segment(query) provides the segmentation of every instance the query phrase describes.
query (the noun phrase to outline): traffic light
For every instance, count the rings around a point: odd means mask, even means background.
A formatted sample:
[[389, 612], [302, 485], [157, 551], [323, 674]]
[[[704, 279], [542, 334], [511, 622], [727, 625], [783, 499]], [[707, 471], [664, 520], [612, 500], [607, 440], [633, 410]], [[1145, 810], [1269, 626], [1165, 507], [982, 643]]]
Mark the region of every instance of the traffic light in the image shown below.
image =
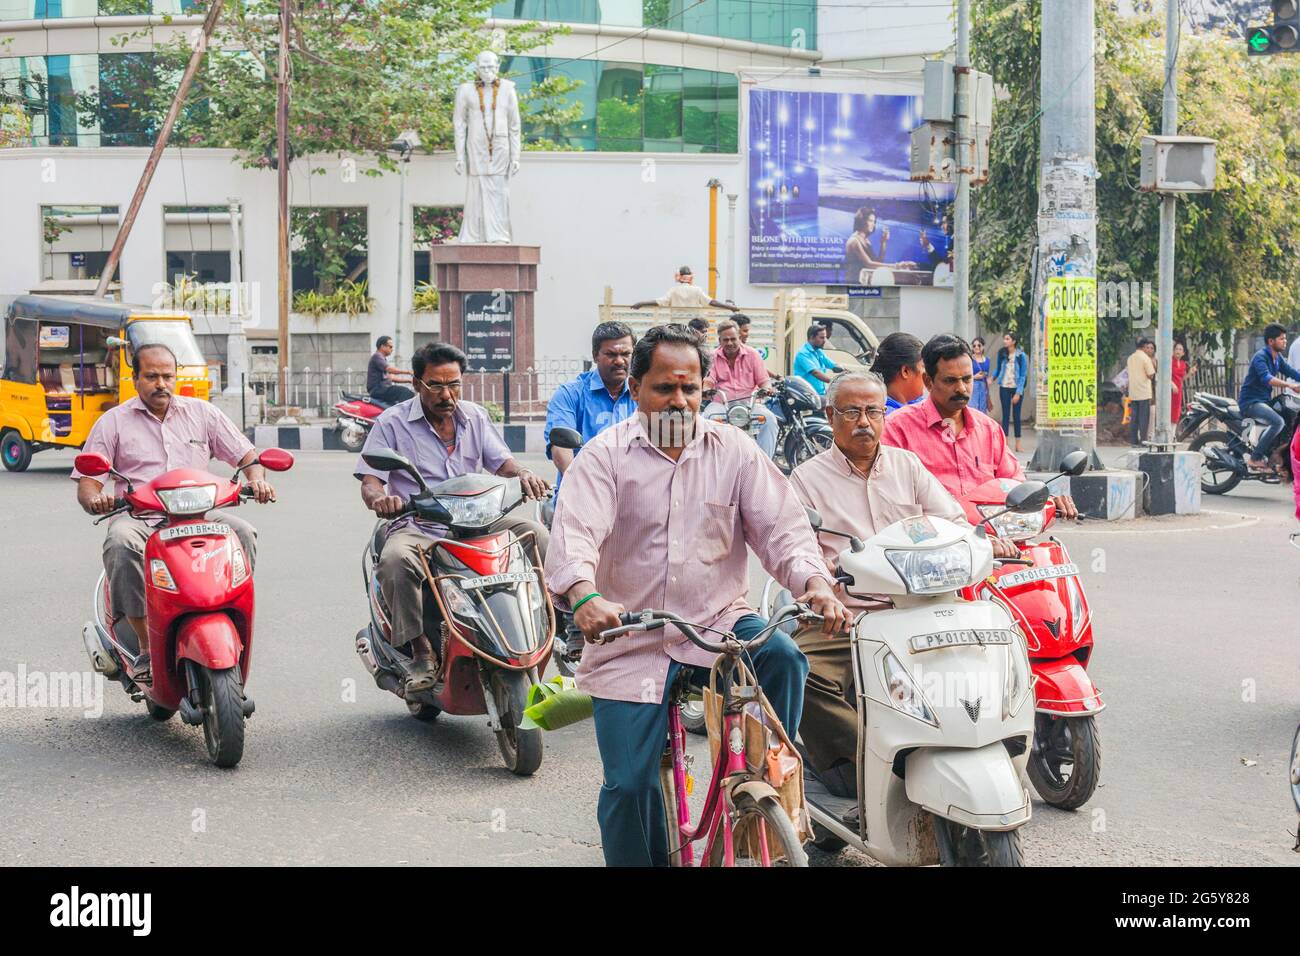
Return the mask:
[[1300, 0], [1270, 0], [1274, 19], [1271, 26], [1255, 26], [1250, 28], [1246, 35], [1249, 55], [1255, 56], [1294, 52], [1300, 52]]

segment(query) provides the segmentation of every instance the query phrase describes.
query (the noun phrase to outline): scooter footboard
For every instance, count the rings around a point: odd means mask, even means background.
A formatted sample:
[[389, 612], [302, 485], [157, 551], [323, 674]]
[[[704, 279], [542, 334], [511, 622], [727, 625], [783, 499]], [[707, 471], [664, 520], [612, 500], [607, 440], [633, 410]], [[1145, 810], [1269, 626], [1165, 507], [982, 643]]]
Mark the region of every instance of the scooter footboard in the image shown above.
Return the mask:
[[188, 659], [212, 670], [222, 670], [239, 665], [243, 649], [243, 643], [231, 617], [223, 612], [189, 615], [180, 624], [177, 635], [176, 648], [176, 660]]
[[907, 757], [905, 772], [906, 794], [912, 802], [937, 815], [969, 827], [984, 830], [1011, 830], [1026, 822], [1031, 816], [1030, 798], [1022, 785], [1007, 748], [999, 741], [980, 748], [920, 748]]

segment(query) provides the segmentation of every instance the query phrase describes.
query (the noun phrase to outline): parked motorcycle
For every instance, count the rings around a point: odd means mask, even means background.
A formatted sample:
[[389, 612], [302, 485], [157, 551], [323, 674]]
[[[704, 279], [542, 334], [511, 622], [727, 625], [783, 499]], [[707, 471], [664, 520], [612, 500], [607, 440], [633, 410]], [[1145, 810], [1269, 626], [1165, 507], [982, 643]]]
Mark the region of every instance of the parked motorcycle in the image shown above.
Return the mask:
[[341, 443], [349, 451], [360, 452], [376, 420], [391, 404], [366, 395], [356, 395], [340, 389], [340, 401], [333, 406], [337, 416], [335, 427], [339, 434]]
[[[805, 790], [819, 848], [832, 851], [848, 844], [887, 865], [1022, 866], [1020, 829], [1031, 817], [1031, 801], [1020, 780], [1032, 741], [1034, 722], [1030, 670], [1025, 641], [1005, 607], [992, 601], [963, 601], [958, 592], [987, 577], [996, 566], [986, 532], [933, 517], [904, 518], [864, 542], [844, 532], [823, 528], [819, 513], [809, 510], [809, 520], [818, 532], [847, 538], [851, 544], [838, 556], [837, 578], [854, 596], [889, 595], [894, 607], [859, 615], [849, 636], [859, 717], [856, 796], [838, 797], [806, 765]], [[1044, 484], [1026, 481], [1007, 494], [1007, 510], [1021, 515], [1040, 511], [1050, 494]], [[790, 602], [790, 592], [769, 587], [762, 603], [766, 612]]]
[[[1104, 709], [1101, 694], [1087, 672], [1093, 649], [1093, 622], [1076, 565], [1071, 562], [1065, 546], [1054, 536], [1039, 542], [1031, 541], [1051, 526], [1057, 510], [1050, 500], [1036, 513], [1014, 512], [1002, 513], [1009, 494], [1019, 485], [1012, 479], [993, 479], [974, 489], [960, 500], [972, 524], [986, 524], [998, 537], [1015, 542], [1021, 551], [1020, 559], [1005, 559], [992, 574], [966, 592], [968, 598], [993, 601], [1007, 607], [1027, 640], [1030, 663], [1035, 680], [1035, 733], [1027, 768], [1029, 778], [1044, 801], [1061, 809], [1077, 809], [1088, 801], [1099, 783], [1101, 752], [1095, 717]], [[1081, 475], [1088, 467], [1088, 454], [1080, 450], [1067, 455], [1061, 465], [1062, 475]]]
[[833, 433], [823, 413], [823, 399], [805, 380], [794, 376], [772, 379], [772, 385], [775, 395], [768, 407], [776, 415], [780, 425], [776, 446], [777, 452], [775, 462], [783, 473], [788, 475], [800, 464], [832, 446]]
[[1246, 460], [1257, 446], [1267, 426], [1262, 420], [1244, 416], [1236, 401], [1207, 393], [1196, 393], [1188, 412], [1180, 421], [1175, 437], [1182, 442], [1210, 419], [1222, 427], [1199, 432], [1190, 444], [1188, 449], [1202, 454], [1201, 487], [1205, 494], [1226, 494], [1244, 480], [1270, 484], [1289, 483], [1293, 480], [1290, 467], [1289, 448], [1296, 426], [1300, 401], [1292, 394], [1274, 397], [1269, 404], [1284, 420], [1285, 424], [1268, 457], [1276, 473], [1267, 474], [1249, 470]]
[[403, 699], [413, 717], [432, 722], [443, 712], [455, 715], [487, 715], [507, 768], [519, 776], [532, 775], [541, 764], [543, 753], [540, 729], [520, 729], [529, 688], [539, 681], [552, 652], [555, 612], [543, 582], [540, 555], [530, 533], [518, 538], [510, 532], [487, 533], [488, 527], [524, 500], [519, 480], [480, 474], [458, 476], [430, 487], [410, 460], [386, 448], [363, 454], [366, 462], [380, 472], [405, 471], [419, 486], [404, 512], [448, 528], [445, 537], [432, 539], [425, 554], [424, 631], [439, 651], [437, 680], [433, 688], [408, 694], [405, 687], [413, 659], [390, 643], [390, 616], [376, 573], [389, 522], [378, 521], [363, 552], [362, 567], [369, 600], [370, 622], [355, 635], [355, 649], [377, 685]]
[[[254, 712], [254, 702], [245, 692], [251, 657], [255, 601], [251, 565], [231, 527], [207, 516], [215, 509], [237, 505], [252, 493], [236, 482], [242, 467], [228, 481], [197, 469], [174, 469], [138, 488], [114, 471], [105, 456], [84, 452], [76, 457], [75, 468], [85, 476], [113, 475], [127, 487], [115, 510], [94, 520], [96, 525], [120, 513], [158, 522], [147, 541], [143, 555], [151, 684], [137, 684], [130, 675], [141, 652], [135, 631], [124, 616], [114, 615], [106, 575], [101, 573], [92, 596], [93, 618], [83, 626], [82, 637], [94, 670], [120, 682], [133, 701], [143, 701], [150, 717], [162, 723], [179, 710], [183, 723], [203, 727], [208, 756], [217, 767], [233, 767], [242, 759], [246, 718]], [[293, 465], [292, 455], [280, 449], [266, 449], [255, 462], [272, 471], [285, 471]]]

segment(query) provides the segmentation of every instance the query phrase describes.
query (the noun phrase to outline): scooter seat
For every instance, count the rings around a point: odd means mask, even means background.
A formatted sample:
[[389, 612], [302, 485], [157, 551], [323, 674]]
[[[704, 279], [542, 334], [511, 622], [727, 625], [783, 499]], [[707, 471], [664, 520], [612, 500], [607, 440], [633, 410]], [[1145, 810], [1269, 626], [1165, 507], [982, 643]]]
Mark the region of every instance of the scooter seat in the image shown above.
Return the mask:
[[371, 404], [381, 409], [385, 409], [391, 406], [392, 403], [380, 400], [372, 396], [355, 394], [340, 389], [340, 395], [343, 400], [351, 402], [363, 402]]

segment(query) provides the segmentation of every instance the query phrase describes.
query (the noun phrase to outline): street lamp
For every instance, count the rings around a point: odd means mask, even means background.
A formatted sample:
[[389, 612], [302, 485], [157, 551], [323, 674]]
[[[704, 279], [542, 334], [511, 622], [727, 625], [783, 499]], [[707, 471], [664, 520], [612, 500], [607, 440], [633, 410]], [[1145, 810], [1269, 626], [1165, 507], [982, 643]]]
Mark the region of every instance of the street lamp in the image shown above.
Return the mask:
[[405, 294], [403, 287], [403, 264], [405, 257], [405, 189], [407, 169], [413, 151], [421, 145], [420, 138], [414, 130], [406, 129], [388, 147], [399, 154], [399, 199], [396, 310], [394, 333], [395, 349], [394, 364], [400, 363], [403, 358], [402, 318]]

